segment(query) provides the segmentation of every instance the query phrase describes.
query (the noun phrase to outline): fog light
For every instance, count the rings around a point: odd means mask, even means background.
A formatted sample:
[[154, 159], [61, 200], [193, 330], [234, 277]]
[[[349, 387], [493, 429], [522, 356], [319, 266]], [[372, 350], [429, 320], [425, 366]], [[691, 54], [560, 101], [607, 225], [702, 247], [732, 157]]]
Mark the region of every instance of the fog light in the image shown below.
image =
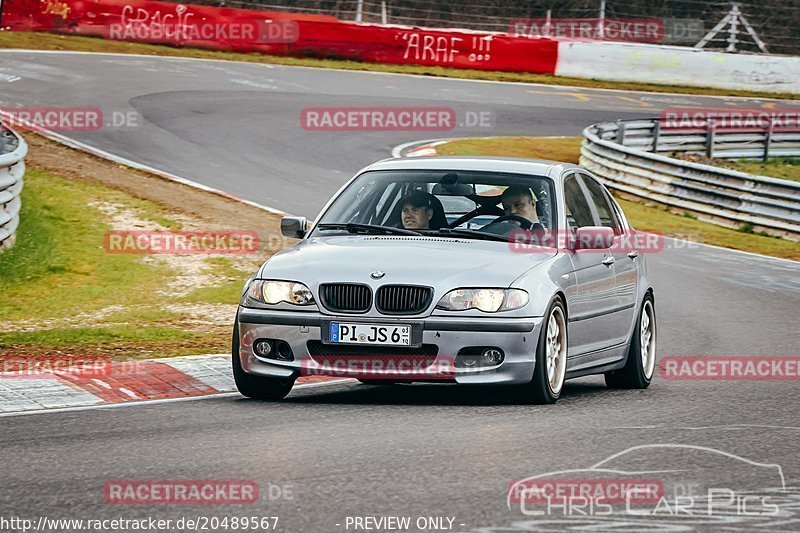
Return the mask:
[[277, 351], [276, 358], [281, 360], [290, 361], [294, 361], [293, 353], [290, 346], [285, 342], [277, 342]]
[[499, 365], [503, 361], [504, 355], [502, 351], [494, 348], [488, 348], [483, 351], [482, 356], [483, 361], [486, 365], [493, 366]]
[[273, 350], [272, 345], [269, 340], [262, 339], [256, 341], [253, 345], [253, 349], [255, 354], [259, 356], [264, 358], [269, 357]]

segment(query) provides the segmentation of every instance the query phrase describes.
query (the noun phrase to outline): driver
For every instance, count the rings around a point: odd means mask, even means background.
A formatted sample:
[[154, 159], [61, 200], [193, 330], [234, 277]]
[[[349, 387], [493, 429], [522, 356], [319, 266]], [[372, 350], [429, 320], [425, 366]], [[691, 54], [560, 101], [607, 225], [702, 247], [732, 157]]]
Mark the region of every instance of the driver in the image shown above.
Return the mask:
[[537, 198], [529, 188], [521, 186], [510, 186], [501, 194], [501, 200], [505, 216], [514, 215], [522, 217], [530, 221], [532, 225], [540, 224], [536, 209]]
[[401, 214], [402, 224], [405, 229], [429, 229], [431, 220], [434, 214], [433, 201], [430, 194], [423, 191], [417, 190], [401, 199], [400, 204], [402, 208]]

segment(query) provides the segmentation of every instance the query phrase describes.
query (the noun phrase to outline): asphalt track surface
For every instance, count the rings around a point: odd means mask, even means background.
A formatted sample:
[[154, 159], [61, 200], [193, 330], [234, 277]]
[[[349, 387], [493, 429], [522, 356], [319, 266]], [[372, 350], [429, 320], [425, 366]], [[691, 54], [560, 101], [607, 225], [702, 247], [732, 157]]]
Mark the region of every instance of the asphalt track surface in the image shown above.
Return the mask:
[[[604, 517], [528, 517], [505, 504], [509, 482], [537, 474], [590, 467], [638, 445], [615, 460], [618, 469], [630, 472], [671, 472], [684, 482], [711, 482], [705, 447], [755, 462], [780, 465], [789, 496], [781, 505], [781, 516], [714, 519], [627, 518], [628, 530], [673, 529], [749, 531], [758, 525], [774, 531], [800, 531], [800, 465], [800, 389], [795, 381], [668, 381], [657, 377], [647, 391], [611, 391], [596, 376], [568, 382], [560, 403], [548, 407], [514, 405], [501, 390], [429, 385], [378, 387], [349, 382], [294, 391], [284, 404], [264, 404], [230, 395], [192, 401], [0, 418], [0, 517], [98, 518], [279, 516], [278, 531], [346, 531], [347, 516], [453, 517], [453, 531], [558, 530], [601, 522], [606, 530], [622, 526]], [[21, 77], [0, 87], [0, 105], [101, 107], [105, 113], [136, 110], [142, 119], [137, 126], [64, 134], [112, 153], [292, 213], [314, 216], [330, 195], [359, 167], [387, 156], [393, 146], [422, 138], [489, 135], [578, 135], [585, 126], [601, 120], [651, 116], [666, 106], [771, 106], [772, 102], [585, 90], [193, 60], [55, 53], [1, 52], [0, 72]], [[659, 357], [729, 355], [796, 356], [800, 283], [798, 264], [706, 247], [681, 245], [649, 258], [659, 322]], [[468, 112], [490, 112], [493, 128], [458, 127], [454, 132], [315, 132], [300, 127], [301, 109], [326, 106], [452, 106], [462, 118]], [[259, 483], [263, 494], [272, 486], [291, 487], [291, 497], [240, 506], [112, 505], [103, 499], [103, 484], [112, 479], [247, 479]], [[749, 491], [779, 486], [778, 480], [761, 478], [762, 469], [728, 455], [713, 454], [715, 486]], [[684, 448], [656, 448], [657, 444], [680, 445]]]

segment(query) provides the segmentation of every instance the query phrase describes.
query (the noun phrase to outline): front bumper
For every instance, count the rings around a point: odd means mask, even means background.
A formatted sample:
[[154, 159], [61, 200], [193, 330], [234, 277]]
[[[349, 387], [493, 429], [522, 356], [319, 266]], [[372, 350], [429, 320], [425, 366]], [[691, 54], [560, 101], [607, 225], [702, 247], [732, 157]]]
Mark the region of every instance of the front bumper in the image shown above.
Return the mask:
[[[239, 333], [239, 353], [244, 371], [251, 374], [271, 377], [296, 378], [302, 375], [321, 375], [370, 379], [389, 379], [415, 381], [439, 381], [466, 384], [518, 384], [531, 382], [533, 374], [536, 349], [543, 317], [510, 318], [506, 317], [488, 318], [431, 316], [421, 319], [411, 319], [392, 317], [367, 317], [323, 315], [317, 312], [288, 312], [256, 309], [240, 307], [237, 317]], [[309, 349], [309, 341], [318, 345], [322, 340], [322, 322], [333, 321], [390, 324], [395, 323], [421, 325], [423, 346], [437, 346], [436, 356], [430, 356], [421, 363], [420, 357], [390, 356], [384, 359], [381, 354], [389, 348], [376, 347], [373, 355], [338, 356], [322, 360], [318, 354], [312, 356]], [[465, 368], [456, 367], [453, 360], [464, 347], [488, 346], [500, 348], [505, 354], [503, 362], [497, 366]], [[253, 351], [253, 342], [263, 338], [280, 340], [289, 344], [294, 356], [294, 361], [282, 361], [257, 357]]]

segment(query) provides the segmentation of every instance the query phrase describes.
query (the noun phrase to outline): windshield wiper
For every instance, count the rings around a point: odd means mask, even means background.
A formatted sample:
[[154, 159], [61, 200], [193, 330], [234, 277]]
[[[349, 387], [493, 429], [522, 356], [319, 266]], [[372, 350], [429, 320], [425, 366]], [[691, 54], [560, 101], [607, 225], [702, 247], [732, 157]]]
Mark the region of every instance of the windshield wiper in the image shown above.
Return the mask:
[[421, 233], [416, 231], [405, 229], [377, 225], [356, 223], [322, 223], [317, 225], [317, 229], [323, 230], [328, 229], [344, 230], [350, 233], [358, 233], [362, 232], [367, 233], [379, 233], [399, 235], [413, 235], [417, 236], [422, 235]]
[[434, 234], [459, 236], [470, 237], [478, 237], [486, 240], [490, 240], [508, 242], [508, 238], [504, 236], [491, 233], [488, 233], [475, 230], [459, 228], [442, 228], [435, 231]]

